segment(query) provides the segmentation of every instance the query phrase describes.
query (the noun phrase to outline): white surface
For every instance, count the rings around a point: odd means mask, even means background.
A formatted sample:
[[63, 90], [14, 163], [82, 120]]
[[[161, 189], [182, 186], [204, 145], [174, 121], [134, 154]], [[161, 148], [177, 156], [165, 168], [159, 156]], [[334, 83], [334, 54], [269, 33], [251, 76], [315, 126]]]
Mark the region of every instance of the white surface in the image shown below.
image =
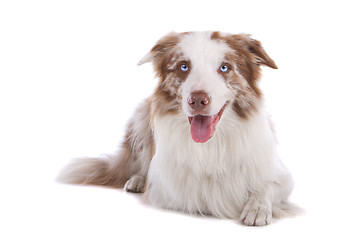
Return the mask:
[[[246, 3], [239, 1], [144, 1], [140, 3], [127, 1], [1, 1], [0, 6], [0, 168], [0, 239], [121, 239], [125, 238], [190, 239], [205, 238], [238, 239], [293, 239], [337, 237], [357, 240], [360, 234], [357, 228], [359, 212], [359, 138], [360, 134], [359, 97], [359, 52], [358, 8], [355, 1], [307, 1], [270, 1]], [[186, 31], [191, 30], [219, 30], [232, 33], [247, 32], [259, 39], [280, 70], [264, 69], [263, 85], [270, 111], [276, 123], [282, 156], [295, 178], [296, 186], [291, 199], [308, 212], [300, 217], [280, 220], [267, 227], [255, 228], [242, 226], [233, 221], [202, 217], [195, 217], [157, 209], [144, 205], [138, 196], [114, 189], [62, 185], [53, 182], [57, 173], [71, 158], [85, 155], [93, 156], [114, 151], [123, 134], [126, 121], [139, 101], [149, 95], [156, 83], [150, 65], [135, 66], [159, 37], [171, 31]]]

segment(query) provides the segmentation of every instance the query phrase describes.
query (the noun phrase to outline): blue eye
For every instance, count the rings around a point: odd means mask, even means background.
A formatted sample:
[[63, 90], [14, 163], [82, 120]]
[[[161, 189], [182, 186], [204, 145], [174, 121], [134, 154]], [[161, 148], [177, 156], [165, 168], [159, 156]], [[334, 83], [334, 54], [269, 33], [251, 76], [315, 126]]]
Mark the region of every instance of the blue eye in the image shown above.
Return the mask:
[[189, 68], [188, 67], [186, 64], [182, 64], [180, 67], [180, 69], [184, 72], [188, 71]]
[[229, 67], [225, 65], [223, 65], [220, 67], [220, 71], [223, 72], [227, 72], [229, 69]]

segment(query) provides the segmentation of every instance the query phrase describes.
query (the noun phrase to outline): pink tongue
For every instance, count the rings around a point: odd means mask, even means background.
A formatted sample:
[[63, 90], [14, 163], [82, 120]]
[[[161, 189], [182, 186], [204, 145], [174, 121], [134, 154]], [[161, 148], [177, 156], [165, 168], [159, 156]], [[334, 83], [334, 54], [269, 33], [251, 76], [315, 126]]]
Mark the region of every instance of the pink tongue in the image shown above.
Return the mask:
[[212, 135], [212, 117], [210, 116], [206, 116], [198, 115], [194, 117], [193, 118], [191, 124], [191, 133], [192, 139], [196, 142], [200, 143], [204, 143], [210, 139]]

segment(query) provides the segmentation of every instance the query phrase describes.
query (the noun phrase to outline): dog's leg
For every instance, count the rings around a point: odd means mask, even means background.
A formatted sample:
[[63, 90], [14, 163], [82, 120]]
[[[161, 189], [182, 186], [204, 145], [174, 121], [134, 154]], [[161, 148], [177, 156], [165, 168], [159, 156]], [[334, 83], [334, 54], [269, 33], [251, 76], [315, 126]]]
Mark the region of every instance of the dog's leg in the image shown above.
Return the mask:
[[240, 219], [245, 225], [252, 226], [263, 226], [271, 223], [272, 217], [271, 201], [265, 196], [264, 195], [266, 194], [252, 194], [247, 202], [244, 207], [241, 214]]
[[293, 185], [293, 180], [289, 173], [283, 173], [285, 174], [276, 177], [276, 180], [270, 181], [266, 184], [265, 183], [262, 191], [258, 191], [250, 194], [249, 198], [243, 209], [240, 217], [240, 221], [249, 226], [262, 226], [270, 224], [273, 216], [276, 217], [280, 217], [283, 215], [290, 215], [296, 212], [298, 208], [294, 205], [287, 202], [288, 197], [292, 191]]
[[150, 146], [143, 146], [143, 147], [139, 149], [133, 153], [134, 157], [131, 168], [130, 169], [130, 174], [128, 179], [125, 184], [124, 188], [127, 192], [140, 193], [144, 192], [144, 189], [147, 175], [150, 161], [152, 157]]
[[131, 150], [132, 158], [130, 169], [130, 174], [128, 179], [125, 184], [124, 189], [129, 192], [136, 192], [134, 193], [144, 192], [144, 188], [150, 162], [154, 154], [154, 143], [153, 136], [150, 123], [150, 101], [148, 100], [137, 109], [133, 117], [129, 122], [127, 133], [124, 143], [128, 145]]
[[124, 189], [128, 192], [132, 192], [137, 193], [144, 192], [145, 180], [147, 179], [143, 176], [137, 175], [133, 175], [126, 183], [124, 187]]

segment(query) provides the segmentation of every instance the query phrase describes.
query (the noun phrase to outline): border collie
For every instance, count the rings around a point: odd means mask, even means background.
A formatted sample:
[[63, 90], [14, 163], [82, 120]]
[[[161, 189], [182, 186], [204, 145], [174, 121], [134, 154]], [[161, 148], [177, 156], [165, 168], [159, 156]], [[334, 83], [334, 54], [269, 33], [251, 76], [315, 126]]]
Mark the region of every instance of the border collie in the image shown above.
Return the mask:
[[141, 104], [130, 121], [118, 154], [101, 158], [78, 159], [63, 169], [58, 179], [65, 183], [102, 185], [123, 188], [129, 192], [144, 192], [145, 199], [154, 206], [191, 213], [216, 216], [222, 218], [237, 219], [246, 225], [259, 226], [270, 224], [272, 218], [286, 215], [297, 207], [286, 201], [293, 187], [293, 182], [290, 174], [278, 156], [276, 139], [269, 116], [265, 110], [261, 91], [258, 86], [261, 65], [276, 69], [276, 65], [264, 50], [260, 42], [245, 34], [228, 34], [217, 32], [187, 32], [183, 33], [171, 33], [161, 38], [146, 56], [138, 64], [152, 62], [159, 81], [154, 93]]

